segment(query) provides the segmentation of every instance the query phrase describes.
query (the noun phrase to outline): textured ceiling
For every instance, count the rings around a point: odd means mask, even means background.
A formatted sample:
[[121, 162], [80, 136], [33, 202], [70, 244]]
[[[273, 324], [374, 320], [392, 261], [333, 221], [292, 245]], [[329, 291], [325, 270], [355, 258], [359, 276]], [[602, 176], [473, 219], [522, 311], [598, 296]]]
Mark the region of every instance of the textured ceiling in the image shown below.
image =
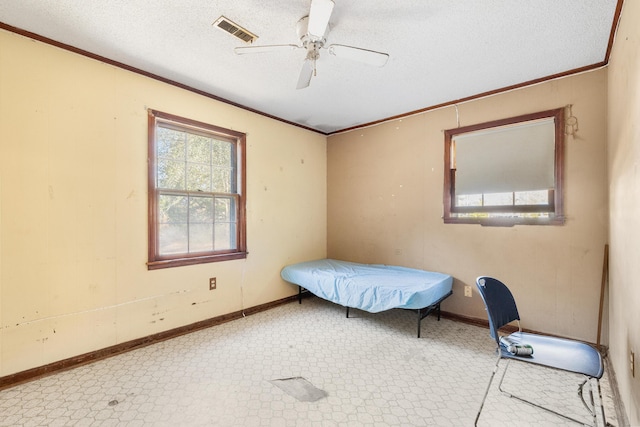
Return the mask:
[[335, 0], [327, 43], [344, 44], [388, 53], [391, 57], [382, 69], [336, 57], [323, 50], [317, 64], [317, 74], [307, 89], [295, 90], [305, 54], [303, 49], [250, 55], [235, 55], [234, 48], [245, 44], [211, 25], [221, 14], [259, 36], [254, 45], [299, 44], [295, 23], [309, 12], [310, 0], [110, 0], [1, 0], [0, 5], [0, 22], [194, 88], [257, 111], [325, 133], [330, 133], [543, 78], [605, 63], [618, 0], [410, 0], [394, 2], [386, 0]]

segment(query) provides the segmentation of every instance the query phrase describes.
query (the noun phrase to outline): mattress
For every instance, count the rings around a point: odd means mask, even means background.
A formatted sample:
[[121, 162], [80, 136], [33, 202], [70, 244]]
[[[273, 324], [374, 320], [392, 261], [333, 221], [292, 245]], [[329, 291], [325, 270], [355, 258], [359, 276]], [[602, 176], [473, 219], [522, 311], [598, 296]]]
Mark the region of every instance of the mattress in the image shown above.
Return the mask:
[[446, 274], [403, 267], [378, 264], [362, 264], [330, 259], [322, 259], [285, 266], [281, 272], [281, 277], [288, 282], [301, 286], [319, 297], [347, 307], [351, 307], [375, 313], [395, 308], [420, 309], [434, 304], [451, 292], [453, 280], [451, 276]]

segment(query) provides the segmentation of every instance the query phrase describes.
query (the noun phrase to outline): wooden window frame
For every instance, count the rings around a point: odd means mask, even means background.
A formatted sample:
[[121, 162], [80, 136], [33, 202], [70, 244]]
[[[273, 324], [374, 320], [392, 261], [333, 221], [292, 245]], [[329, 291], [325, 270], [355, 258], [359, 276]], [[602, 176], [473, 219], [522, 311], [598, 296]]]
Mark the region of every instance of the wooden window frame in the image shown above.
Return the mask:
[[[561, 225], [565, 223], [564, 210], [564, 128], [564, 108], [555, 109], [477, 124], [453, 129], [445, 130], [444, 149], [444, 181], [443, 202], [444, 208], [443, 219], [445, 223], [477, 224], [493, 226], [534, 225]], [[555, 138], [554, 169], [555, 187], [549, 193], [549, 204], [545, 205], [486, 206], [476, 207], [465, 207], [455, 206], [455, 167], [452, 167], [452, 141], [455, 136], [466, 133], [525, 122], [552, 117], [555, 122]], [[514, 217], [475, 217], [460, 215], [469, 213], [488, 214], [542, 212], [550, 213], [548, 218]]]
[[[148, 257], [147, 268], [150, 270], [215, 262], [246, 258], [248, 253], [246, 243], [246, 134], [206, 123], [155, 110], [149, 109], [148, 114]], [[231, 250], [165, 255], [159, 255], [158, 222], [158, 205], [159, 191], [157, 187], [156, 172], [157, 163], [156, 142], [156, 128], [158, 122], [168, 123], [173, 127], [198, 131], [233, 142], [236, 146], [236, 177], [237, 183], [235, 196], [236, 204], [236, 248]]]

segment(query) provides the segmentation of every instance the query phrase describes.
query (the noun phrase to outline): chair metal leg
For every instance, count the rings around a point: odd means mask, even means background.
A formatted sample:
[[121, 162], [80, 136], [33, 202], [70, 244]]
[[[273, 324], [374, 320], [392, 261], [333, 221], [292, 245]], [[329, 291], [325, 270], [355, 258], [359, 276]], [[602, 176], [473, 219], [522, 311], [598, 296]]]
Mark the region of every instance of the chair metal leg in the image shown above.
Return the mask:
[[[502, 388], [502, 384], [505, 377], [508, 366], [508, 363], [507, 363], [498, 386], [499, 391], [507, 396], [541, 409], [573, 422], [583, 425], [587, 425], [582, 421], [571, 417], [546, 407], [533, 402], [507, 391]], [[592, 407], [590, 408], [586, 402], [583, 395], [583, 386], [590, 380], [588, 378], [578, 386], [578, 394], [581, 399], [583, 404], [592, 417], [594, 427], [596, 424], [596, 416], [595, 405], [592, 394], [593, 392], [591, 383], [590, 388]], [[604, 416], [604, 409], [601, 405], [602, 414], [604, 422], [606, 423]], [[510, 358], [507, 362], [511, 362]]]
[[498, 350], [498, 355], [493, 371], [491, 375], [490, 380], [485, 391], [480, 407], [478, 411], [474, 422], [474, 426], [478, 426], [477, 425], [479, 419], [485, 402], [493, 380], [497, 372], [499, 363], [501, 359], [501, 357], [499, 349]]
[[589, 393], [590, 397], [591, 406], [588, 405], [585, 399], [584, 394], [584, 387], [588, 381], [587, 377], [578, 387], [578, 395], [582, 401], [583, 405], [590, 413], [595, 414], [594, 407], [594, 403], [593, 392], [590, 387]]
[[[584, 406], [592, 413], [593, 421], [593, 426], [597, 425], [597, 415], [599, 411], [603, 423], [605, 427], [613, 426], [608, 422], [606, 421], [606, 417], [604, 407], [604, 403], [601, 390], [599, 379], [595, 378], [588, 378], [581, 384], [578, 392], [582, 400]], [[590, 397], [591, 407], [588, 406], [583, 397], [583, 388], [587, 380], [589, 383], [589, 393]], [[595, 381], [596, 385], [595, 389], [597, 390], [599, 410], [596, 407], [596, 402], [594, 398], [594, 388], [593, 381]]]
[[[502, 385], [508, 369], [511, 359], [507, 359], [507, 362], [503, 372], [501, 376], [500, 382], [498, 384], [498, 388], [500, 392], [512, 398], [512, 394], [504, 390], [503, 391]], [[497, 351], [500, 352], [500, 350]]]

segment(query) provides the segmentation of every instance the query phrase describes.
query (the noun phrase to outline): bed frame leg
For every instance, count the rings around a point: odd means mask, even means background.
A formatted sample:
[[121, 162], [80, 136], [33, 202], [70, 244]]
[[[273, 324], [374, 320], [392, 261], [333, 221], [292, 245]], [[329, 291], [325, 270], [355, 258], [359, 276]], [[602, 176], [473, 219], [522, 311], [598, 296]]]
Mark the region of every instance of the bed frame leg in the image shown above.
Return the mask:
[[349, 308], [347, 305], [346, 310], [346, 318], [349, 318]]
[[299, 286], [298, 299], [300, 305], [302, 302], [302, 288], [303, 287]]

